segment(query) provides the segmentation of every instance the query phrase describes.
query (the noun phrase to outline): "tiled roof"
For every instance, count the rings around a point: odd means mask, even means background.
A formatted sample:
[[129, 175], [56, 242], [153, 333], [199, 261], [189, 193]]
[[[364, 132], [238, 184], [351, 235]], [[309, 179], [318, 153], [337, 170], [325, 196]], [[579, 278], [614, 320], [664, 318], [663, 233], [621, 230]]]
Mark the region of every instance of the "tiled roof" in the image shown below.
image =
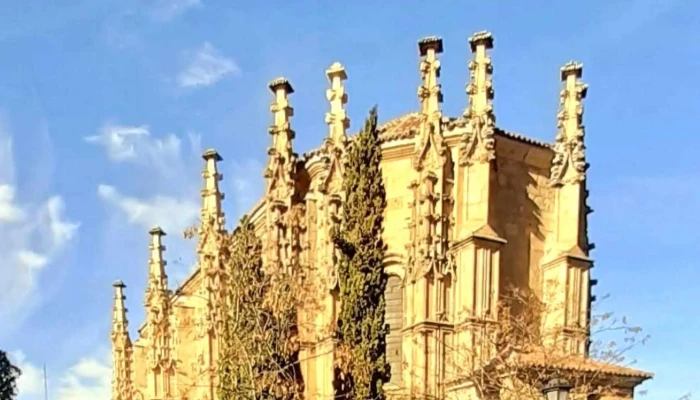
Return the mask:
[[535, 367], [549, 367], [565, 369], [582, 372], [599, 373], [625, 377], [638, 378], [644, 380], [652, 378], [654, 374], [631, 368], [607, 363], [579, 356], [570, 356], [559, 358], [554, 358], [550, 355], [542, 352], [534, 352], [526, 354], [519, 354], [518, 359], [524, 364]]
[[[390, 120], [379, 125], [380, 139], [381, 142], [388, 142], [396, 140], [407, 139], [413, 138], [420, 127], [421, 119], [421, 114], [417, 112], [412, 112]], [[514, 132], [511, 132], [496, 128], [496, 134], [515, 140], [541, 147], [550, 148], [551, 144], [536, 140]], [[304, 154], [304, 158], [308, 159], [318, 154], [322, 151], [322, 146]], [[351, 134], [351, 138], [355, 136]]]

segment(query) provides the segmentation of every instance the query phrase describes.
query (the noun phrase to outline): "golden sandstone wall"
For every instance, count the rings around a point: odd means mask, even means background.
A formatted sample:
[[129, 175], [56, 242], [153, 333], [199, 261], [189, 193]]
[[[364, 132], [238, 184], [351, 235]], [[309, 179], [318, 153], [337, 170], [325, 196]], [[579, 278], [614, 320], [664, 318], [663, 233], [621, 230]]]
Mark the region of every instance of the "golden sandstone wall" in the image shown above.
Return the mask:
[[[497, 318], [497, 301], [510, 284], [533, 292], [546, 303], [560, 303], [564, 306], [542, 320], [542, 329], [560, 332], [563, 351], [585, 359], [591, 293], [589, 244], [586, 232], [586, 206], [584, 135], [582, 116], [586, 85], [580, 83], [581, 65], [571, 62], [563, 66], [558, 131], [554, 144], [543, 143], [497, 128], [492, 102], [491, 34], [481, 31], [468, 40], [474, 57], [469, 64], [468, 106], [463, 115], [452, 119], [441, 113], [440, 60], [442, 40], [431, 36], [419, 42], [421, 84], [418, 91], [420, 110], [387, 122], [380, 127], [383, 153], [382, 168], [387, 196], [384, 237], [387, 245], [386, 273], [390, 276], [387, 291], [387, 321], [392, 328], [387, 343], [387, 356], [392, 368], [392, 380], [386, 389], [393, 394], [429, 395], [433, 398], [463, 398], [475, 389], [459, 375], [479, 350], [479, 334]], [[319, 310], [302, 313], [302, 368], [307, 399], [333, 399], [333, 344], [329, 333], [334, 321], [338, 298], [330, 229], [338, 223], [342, 205], [342, 159], [348, 140], [349, 120], [343, 108], [348, 99], [342, 82], [348, 78], [342, 65], [334, 63], [328, 71], [330, 110], [325, 117], [330, 130], [322, 146], [299, 158], [293, 151], [292, 109], [289, 100], [293, 86], [283, 78], [272, 82], [272, 143], [265, 172], [266, 194], [250, 213], [264, 244], [264, 265], [270, 269], [307, 265], [317, 272]], [[112, 339], [114, 354], [114, 400], [155, 399], [216, 399], [217, 317], [216, 300], [222, 271], [217, 267], [211, 238], [199, 236], [199, 269], [173, 293], [167, 289], [161, 229], [151, 230], [151, 257], [146, 301], [147, 319], [133, 344], [128, 336], [122, 283], [117, 281]], [[214, 150], [205, 153], [202, 226], [224, 230], [217, 163], [221, 158]], [[631, 397], [631, 388], [649, 376], [629, 370], [613, 371], [631, 378], [621, 397]], [[558, 290], [547, 292], [545, 282], [556, 282]]]

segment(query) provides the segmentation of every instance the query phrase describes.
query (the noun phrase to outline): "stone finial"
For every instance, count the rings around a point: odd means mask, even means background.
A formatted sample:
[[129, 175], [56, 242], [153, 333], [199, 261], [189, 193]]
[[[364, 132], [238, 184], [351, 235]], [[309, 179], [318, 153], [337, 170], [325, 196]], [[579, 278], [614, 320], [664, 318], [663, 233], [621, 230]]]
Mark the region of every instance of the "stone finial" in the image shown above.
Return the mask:
[[463, 135], [460, 145], [459, 165], [464, 166], [476, 163], [490, 162], [495, 159], [495, 116], [493, 112], [492, 102], [494, 95], [491, 76], [493, 71], [491, 59], [488, 55], [487, 51], [493, 48], [493, 39], [491, 33], [485, 31], [476, 33], [469, 38], [470, 46], [473, 54], [473, 58], [468, 65], [471, 80], [466, 91], [469, 97], [469, 107], [465, 110], [462, 121], [469, 125], [470, 129]]
[[326, 113], [325, 120], [329, 127], [329, 137], [331, 141], [336, 147], [340, 147], [344, 145], [346, 138], [346, 131], [350, 125], [350, 121], [345, 111], [344, 107], [348, 99], [343, 83], [347, 78], [347, 74], [342, 64], [338, 62], [334, 62], [326, 72], [331, 87], [326, 92], [326, 96], [330, 104], [330, 112]]
[[203, 224], [213, 222], [219, 225], [220, 228], [223, 228], [224, 222], [224, 214], [222, 210], [221, 202], [224, 198], [224, 194], [220, 192], [219, 183], [223, 178], [223, 174], [219, 173], [217, 163], [223, 160], [219, 153], [214, 149], [207, 149], [202, 156], [205, 161], [205, 168], [202, 174], [204, 181], [204, 187], [201, 192], [202, 202], [201, 219]]
[[439, 104], [444, 100], [441, 91], [441, 87], [438, 81], [441, 69], [440, 62], [437, 58], [437, 54], [443, 53], [443, 43], [441, 38], [434, 36], [421, 39], [418, 43], [420, 56], [423, 58], [420, 64], [420, 69], [422, 80], [422, 84], [418, 90], [418, 94], [421, 105], [421, 109], [423, 114], [429, 117], [439, 116], [440, 111]]
[[163, 253], [166, 248], [162, 243], [162, 238], [167, 234], [159, 227], [154, 227], [149, 232], [151, 239], [149, 247], [150, 252], [149, 263], [149, 277], [148, 281], [147, 292], [162, 292], [167, 291], [167, 276], [165, 272], [166, 261], [164, 260]]
[[582, 127], [583, 105], [582, 103], [586, 96], [588, 86], [579, 81], [582, 76], [582, 64], [571, 60], [560, 69], [561, 79], [564, 84], [564, 87], [560, 95], [560, 100], [561, 106], [559, 118], [561, 126], [560, 127], [568, 138], [572, 139], [583, 135]]
[[570, 182], [580, 182], [585, 180], [585, 175], [588, 165], [585, 158], [585, 147], [584, 143], [585, 129], [582, 122], [584, 109], [583, 102], [587, 94], [588, 86], [580, 81], [582, 74], [582, 64], [570, 60], [560, 69], [560, 76], [563, 83], [563, 87], [560, 93], [560, 108], [557, 116], [558, 124], [558, 131], [553, 149], [554, 155], [552, 163], [550, 181], [555, 186]]
[[469, 39], [470, 46], [474, 57], [468, 66], [470, 71], [471, 81], [467, 86], [467, 90], [470, 105], [467, 113], [471, 117], [481, 116], [492, 112], [492, 102], [494, 95], [491, 76], [493, 71], [492, 63], [487, 51], [493, 48], [493, 38], [490, 32], [483, 31], [473, 34]]
[[270, 107], [273, 117], [273, 123], [268, 130], [272, 137], [272, 145], [268, 150], [269, 157], [265, 172], [265, 176], [267, 183], [266, 195], [278, 198], [285, 197], [292, 190], [293, 184], [291, 177], [294, 173], [296, 162], [296, 155], [293, 151], [292, 144], [295, 134], [291, 127], [290, 119], [294, 114], [293, 109], [290, 105], [288, 96], [295, 92], [288, 80], [284, 78], [278, 78], [271, 82], [269, 86], [274, 95], [274, 99]]
[[274, 100], [270, 108], [273, 115], [273, 124], [270, 129], [271, 134], [277, 134], [281, 131], [291, 131], [290, 126], [290, 118], [294, 115], [294, 111], [289, 102], [288, 96], [294, 93], [294, 90], [290, 82], [285, 78], [280, 77], [274, 80], [268, 85], [274, 96]]
[[122, 281], [118, 280], [113, 283], [115, 290], [114, 301], [112, 335], [113, 341], [129, 341], [128, 323], [127, 314], [128, 310], [125, 306], [126, 297], [124, 293], [126, 286]]

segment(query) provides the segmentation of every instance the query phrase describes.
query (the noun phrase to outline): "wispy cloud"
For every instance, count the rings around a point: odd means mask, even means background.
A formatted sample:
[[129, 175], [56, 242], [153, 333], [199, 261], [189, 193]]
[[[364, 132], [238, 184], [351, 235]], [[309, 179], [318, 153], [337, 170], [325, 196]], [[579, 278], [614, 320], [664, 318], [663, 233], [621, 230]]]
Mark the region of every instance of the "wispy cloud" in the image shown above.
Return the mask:
[[213, 85], [221, 80], [228, 75], [233, 74], [240, 74], [240, 67], [231, 59], [226, 57], [209, 43], [205, 42], [198, 50], [191, 55], [191, 59], [185, 69], [178, 75], [177, 80], [179, 85], [184, 88], [199, 88]]
[[149, 12], [151, 17], [156, 20], [165, 22], [170, 21], [180, 16], [190, 9], [201, 6], [203, 2], [200, 0], [156, 0]]
[[15, 169], [11, 139], [4, 126], [0, 126], [0, 192], [0, 259], [4, 260], [3, 278], [0, 282], [0, 326], [11, 326], [17, 329], [39, 301], [38, 280], [41, 273], [71, 240], [76, 234], [79, 227], [78, 223], [65, 219], [64, 203], [61, 197], [55, 195], [35, 204], [24, 199], [20, 202], [17, 196], [17, 187], [14, 175]]
[[128, 222], [140, 226], [145, 229], [149, 229], [155, 225], [159, 225], [169, 232], [181, 232], [196, 221], [199, 213], [199, 205], [188, 199], [159, 195], [146, 198], [129, 197], [122, 194], [113, 186], [102, 184], [98, 186], [98, 196], [109, 204], [115, 207], [126, 216]]
[[[83, 358], [60, 374], [57, 379], [49, 381], [49, 391], [57, 394], [57, 400], [84, 400], [109, 399], [111, 395], [111, 382], [112, 372], [109, 360], [109, 353]], [[42, 367], [29, 362], [22, 351], [15, 351], [10, 353], [11, 361], [21, 369], [22, 373], [18, 381], [18, 400], [38, 400], [44, 398], [44, 379]]]
[[152, 138], [148, 125], [132, 126], [106, 123], [98, 130], [97, 134], [85, 137], [86, 142], [97, 144], [104, 147], [110, 160], [120, 162], [153, 162], [157, 163], [170, 160], [179, 156], [181, 142], [179, 138], [173, 134], [169, 134], [162, 139]]

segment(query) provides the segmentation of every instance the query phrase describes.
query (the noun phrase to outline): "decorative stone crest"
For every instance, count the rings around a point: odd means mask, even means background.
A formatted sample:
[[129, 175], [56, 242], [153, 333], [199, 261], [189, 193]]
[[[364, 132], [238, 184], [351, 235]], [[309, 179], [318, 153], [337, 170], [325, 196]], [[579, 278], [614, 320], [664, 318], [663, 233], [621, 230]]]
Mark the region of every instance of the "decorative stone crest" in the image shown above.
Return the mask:
[[493, 69], [491, 59], [486, 51], [493, 48], [493, 38], [489, 32], [479, 32], [470, 37], [469, 42], [474, 58], [468, 65], [470, 72], [471, 80], [466, 89], [469, 99], [469, 106], [463, 116], [463, 124], [467, 125], [467, 129], [462, 138], [460, 145], [459, 165], [463, 166], [478, 163], [489, 162], [495, 159], [495, 141], [494, 137], [495, 127], [495, 117], [492, 104], [494, 93], [492, 86], [492, 77]]
[[571, 61], [561, 68], [561, 79], [565, 86], [560, 93], [560, 109], [558, 113], [558, 131], [553, 149], [554, 153], [550, 174], [550, 182], [553, 187], [569, 183], [576, 183], [584, 181], [588, 165], [585, 156], [585, 147], [584, 143], [585, 129], [582, 122], [584, 108], [582, 103], [586, 96], [588, 86], [579, 81], [582, 75], [582, 64]]

